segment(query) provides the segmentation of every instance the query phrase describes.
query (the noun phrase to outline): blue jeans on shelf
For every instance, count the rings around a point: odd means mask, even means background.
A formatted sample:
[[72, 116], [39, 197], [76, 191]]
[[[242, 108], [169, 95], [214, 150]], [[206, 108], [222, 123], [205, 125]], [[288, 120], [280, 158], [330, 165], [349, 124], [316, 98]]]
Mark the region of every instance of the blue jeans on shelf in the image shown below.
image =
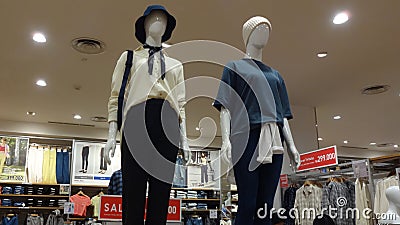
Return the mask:
[[203, 222], [201, 217], [199, 218], [188, 218], [186, 224], [187, 225], [203, 225]]
[[[273, 162], [269, 164], [254, 164], [257, 157], [258, 143], [261, 129], [261, 125], [250, 130], [247, 144], [244, 149], [235, 149], [235, 146], [243, 146], [242, 143], [246, 143], [246, 135], [241, 134], [231, 137], [232, 143], [232, 158], [235, 163], [234, 168], [235, 177], [239, 196], [238, 211], [235, 221], [235, 225], [271, 225], [271, 222], [269, 212], [273, 205], [275, 194], [279, 180], [283, 161], [283, 154], [273, 154]], [[260, 218], [257, 214], [258, 209], [263, 208], [267, 205], [267, 213], [264, 209], [260, 212], [261, 216], [267, 214], [265, 218]], [[259, 165], [253, 169], [250, 169], [248, 165]]]

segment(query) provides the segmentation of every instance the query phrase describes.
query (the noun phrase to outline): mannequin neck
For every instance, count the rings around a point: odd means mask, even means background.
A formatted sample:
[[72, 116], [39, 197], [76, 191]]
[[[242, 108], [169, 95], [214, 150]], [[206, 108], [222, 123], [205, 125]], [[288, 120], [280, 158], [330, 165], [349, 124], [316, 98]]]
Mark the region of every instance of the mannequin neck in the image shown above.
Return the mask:
[[147, 36], [146, 39], [146, 44], [147, 44], [154, 47], [160, 47], [162, 46], [162, 42], [161, 41], [162, 37], [160, 36], [155, 37], [151, 36]]
[[259, 60], [257, 61], [262, 61], [262, 48], [258, 48], [253, 45], [249, 44], [246, 48], [246, 55], [251, 58], [254, 59]]

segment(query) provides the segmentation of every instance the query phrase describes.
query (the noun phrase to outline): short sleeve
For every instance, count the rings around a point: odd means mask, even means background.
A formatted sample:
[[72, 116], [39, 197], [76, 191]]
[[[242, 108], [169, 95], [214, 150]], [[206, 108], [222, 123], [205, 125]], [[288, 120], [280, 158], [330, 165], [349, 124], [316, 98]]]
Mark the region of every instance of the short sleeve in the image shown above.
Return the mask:
[[283, 113], [283, 117], [288, 119], [293, 119], [293, 116], [291, 111], [289, 99], [285, 83], [282, 77], [278, 74], [279, 76], [280, 82], [279, 89], [279, 93], [282, 106]]
[[213, 105], [216, 109], [220, 111], [222, 107], [222, 106], [229, 109], [231, 104], [232, 92], [234, 89], [234, 77], [235, 73], [232, 70], [231, 64], [229, 62], [224, 68], [219, 88], [217, 96], [213, 104]]
[[86, 203], [86, 206], [90, 206], [91, 204], [91, 200], [88, 196], [86, 199], [85, 205]]

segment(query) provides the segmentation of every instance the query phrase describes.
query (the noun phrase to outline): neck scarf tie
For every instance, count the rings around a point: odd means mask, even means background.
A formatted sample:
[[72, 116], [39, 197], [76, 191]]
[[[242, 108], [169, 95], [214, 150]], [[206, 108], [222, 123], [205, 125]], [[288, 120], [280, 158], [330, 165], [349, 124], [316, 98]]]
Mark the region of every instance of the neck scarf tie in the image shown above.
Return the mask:
[[160, 52], [161, 70], [161, 77], [163, 81], [165, 77], [165, 59], [164, 55], [162, 51], [162, 47], [157, 47], [151, 46], [147, 44], [145, 44], [142, 46], [146, 49], [150, 49], [148, 51], [149, 55], [148, 62], [148, 72], [151, 76], [152, 74], [154, 62], [154, 54], [158, 52]]

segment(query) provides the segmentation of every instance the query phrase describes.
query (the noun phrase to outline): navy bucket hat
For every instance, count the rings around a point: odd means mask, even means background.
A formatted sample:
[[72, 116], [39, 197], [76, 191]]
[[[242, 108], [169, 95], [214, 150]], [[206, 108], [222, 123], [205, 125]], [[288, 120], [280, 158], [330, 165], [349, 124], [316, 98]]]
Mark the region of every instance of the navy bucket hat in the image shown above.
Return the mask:
[[151, 5], [146, 8], [146, 9], [143, 15], [144, 16], [139, 17], [137, 20], [135, 24], [135, 35], [138, 41], [142, 43], [143, 44], [145, 44], [146, 38], [146, 33], [144, 27], [144, 23], [145, 19], [152, 11], [157, 10], [163, 11], [166, 14], [167, 18], [167, 24], [165, 32], [163, 36], [162, 37], [162, 42], [169, 40], [176, 25], [176, 19], [170, 14], [168, 12], [164, 6], [158, 5]]

